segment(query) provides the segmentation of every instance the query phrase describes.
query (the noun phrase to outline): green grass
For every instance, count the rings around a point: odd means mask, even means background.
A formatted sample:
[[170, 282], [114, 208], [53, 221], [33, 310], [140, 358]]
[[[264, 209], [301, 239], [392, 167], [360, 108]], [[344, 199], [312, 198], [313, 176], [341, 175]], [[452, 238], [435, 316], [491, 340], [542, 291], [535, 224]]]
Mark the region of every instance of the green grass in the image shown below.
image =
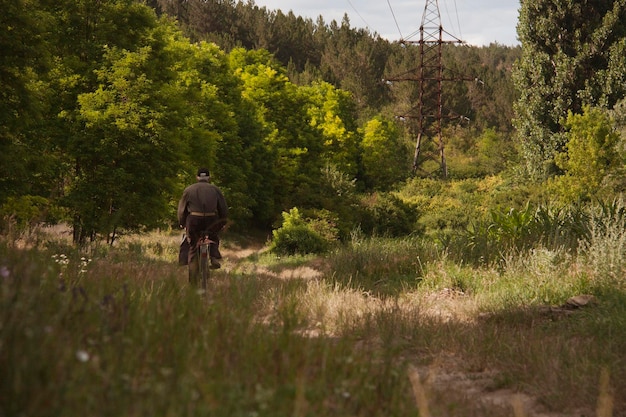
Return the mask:
[[[528, 394], [548, 410], [574, 413], [580, 409], [592, 416], [601, 400], [603, 415], [621, 416], [626, 408], [626, 290], [620, 263], [607, 271], [598, 268], [603, 246], [599, 241], [575, 257], [564, 251], [539, 249], [508, 257], [496, 267], [475, 267], [456, 263], [430, 243], [415, 238], [363, 240], [323, 257], [282, 257], [254, 253], [235, 262], [226, 258], [225, 268], [213, 273], [209, 294], [201, 294], [187, 284], [186, 270], [176, 265], [177, 233], [122, 239], [115, 248], [99, 247], [84, 253], [54, 240], [37, 250], [0, 246], [0, 416], [145, 416], [485, 416], [511, 416], [512, 410], [488, 407], [453, 384], [438, 384], [445, 376], [464, 375], [469, 382], [488, 376], [484, 393], [504, 388]], [[599, 302], [568, 315], [548, 309], [581, 292], [594, 294]], [[279, 272], [309, 266], [320, 271], [318, 276], [281, 276]]]
[[[85, 273], [73, 261], [61, 266], [49, 254], [30, 250], [9, 250], [4, 248], [0, 259], [7, 272], [2, 282], [1, 335], [0, 365], [4, 375], [0, 384], [2, 415], [218, 415], [229, 416], [270, 415], [415, 415], [405, 378], [378, 364], [349, 338], [308, 337], [297, 332], [305, 323], [290, 292], [291, 284], [282, 289], [265, 279], [216, 273], [210, 297], [204, 297], [185, 284], [184, 275], [167, 263], [137, 257], [134, 250], [125, 261], [110, 262], [111, 252], [106, 258], [93, 260]], [[263, 305], [263, 295], [274, 291], [279, 299], [276, 305]]]

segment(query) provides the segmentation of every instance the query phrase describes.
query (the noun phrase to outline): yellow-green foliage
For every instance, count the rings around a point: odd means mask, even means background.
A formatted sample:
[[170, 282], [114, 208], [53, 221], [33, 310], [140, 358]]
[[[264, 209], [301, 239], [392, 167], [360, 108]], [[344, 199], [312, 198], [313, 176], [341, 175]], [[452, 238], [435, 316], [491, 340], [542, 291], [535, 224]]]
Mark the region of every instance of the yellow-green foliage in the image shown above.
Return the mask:
[[399, 133], [397, 128], [392, 122], [381, 117], [377, 117], [368, 121], [362, 129], [363, 137], [361, 145], [363, 150], [362, 161], [365, 172], [365, 183], [375, 189], [386, 189], [405, 177], [409, 171], [409, 164], [406, 157], [407, 153], [406, 147], [401, 143]]
[[447, 163], [448, 177], [457, 179], [466, 178], [477, 178], [500, 173], [513, 164], [516, 158], [513, 142], [505, 134], [497, 132], [494, 128], [488, 128], [481, 132], [474, 129], [449, 128], [444, 135], [447, 140], [445, 151]]
[[498, 196], [497, 187], [504, 181], [499, 177], [495, 176], [482, 179], [472, 179], [444, 181], [431, 179], [412, 179], [398, 194], [400, 198], [417, 206], [421, 214], [419, 224], [426, 229], [427, 234], [435, 234], [463, 229], [472, 222], [482, 219], [488, 212], [492, 200]]
[[282, 212], [283, 221], [282, 226], [272, 232], [273, 236], [271, 246], [271, 250], [276, 253], [290, 255], [296, 254], [323, 253], [327, 251], [336, 239], [337, 235], [337, 230], [331, 222], [331, 217], [313, 219], [304, 217], [296, 206], [288, 212]]
[[605, 113], [599, 109], [586, 107], [582, 115], [569, 112], [566, 124], [568, 140], [565, 152], [559, 154], [555, 157], [557, 165], [566, 172], [551, 181], [550, 186], [561, 199], [567, 202], [572, 202], [580, 200], [585, 201], [611, 191], [604, 181], [606, 177], [618, 168], [620, 163], [619, 157], [616, 147], [620, 137], [613, 127], [613, 123]]

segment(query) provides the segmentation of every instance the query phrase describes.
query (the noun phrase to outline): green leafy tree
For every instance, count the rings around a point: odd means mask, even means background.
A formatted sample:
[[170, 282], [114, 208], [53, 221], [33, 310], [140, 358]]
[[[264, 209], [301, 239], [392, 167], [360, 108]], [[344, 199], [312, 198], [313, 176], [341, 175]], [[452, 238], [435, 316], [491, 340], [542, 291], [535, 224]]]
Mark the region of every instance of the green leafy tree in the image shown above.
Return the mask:
[[360, 206], [358, 193], [356, 191], [356, 178], [352, 177], [338, 169], [336, 165], [329, 163], [322, 169], [322, 182], [317, 194], [319, 199], [318, 207], [322, 207], [337, 217], [336, 224], [340, 238], [346, 238], [354, 228], [358, 226], [363, 211]]
[[516, 159], [515, 149], [511, 143], [505, 139], [505, 135], [497, 133], [492, 127], [484, 130], [480, 136], [476, 145], [477, 155], [477, 163], [478, 167], [484, 174], [491, 175], [496, 174], [502, 171]]
[[551, 0], [530, 0], [521, 3], [518, 32], [522, 47], [522, 56], [515, 70], [514, 79], [520, 96], [515, 106], [515, 124], [527, 173], [533, 178], [542, 178], [559, 172], [553, 157], [563, 151], [566, 143], [562, 121], [567, 117], [568, 110], [579, 115], [586, 104], [611, 109], [626, 93], [626, 4], [620, 0], [608, 1], [600, 0], [555, 2]]
[[[173, 192], [176, 176], [180, 170], [180, 161], [184, 160], [177, 131], [185, 126], [185, 120], [177, 115], [188, 113], [183, 98], [184, 92], [177, 83], [178, 72], [170, 70], [178, 60], [175, 54], [167, 54], [159, 45], [148, 45], [134, 52], [112, 47], [106, 54], [106, 62], [98, 74], [99, 87], [96, 91], [79, 95], [78, 100], [80, 105], [78, 121], [85, 123], [80, 152], [74, 154], [78, 169], [66, 195], [66, 204], [80, 221], [80, 227], [84, 234], [90, 237], [96, 233], [109, 236], [112, 241], [120, 230], [133, 231], [147, 227], [155, 227], [168, 213], [168, 197]], [[163, 46], [170, 33], [166, 31], [154, 31], [153, 35]]]
[[276, 217], [284, 209], [298, 205], [306, 207], [310, 205], [310, 198], [314, 197], [321, 179], [323, 144], [320, 133], [310, 124], [306, 111], [310, 102], [308, 94], [289, 81], [285, 73], [285, 68], [278, 64], [269, 52], [263, 50], [251, 51], [237, 49], [230, 52], [231, 65], [243, 83], [243, 96], [246, 101], [254, 103], [255, 119], [262, 127], [262, 140], [267, 151], [265, 163], [271, 166], [269, 171], [273, 174], [267, 177], [263, 184], [264, 194], [272, 196]]
[[[193, 177], [198, 166], [211, 166], [214, 179], [228, 197], [232, 218], [244, 222], [254, 214], [258, 195], [249, 192], [261, 182], [253, 177], [252, 151], [259, 148], [249, 135], [238, 133], [258, 130], [248, 117], [238, 115], [245, 104], [241, 102], [241, 82], [233, 75], [227, 55], [213, 44], [204, 43], [192, 44], [171, 25], [163, 23], [154, 32], [155, 43], [135, 52], [120, 50], [112, 52], [111, 63], [100, 72], [102, 86], [96, 92], [80, 96], [82, 106], [81, 114], [88, 128], [97, 130], [94, 136], [99, 155], [107, 155], [110, 163], [114, 163], [117, 178], [111, 182], [92, 176], [81, 183], [88, 189], [94, 189], [95, 182], [111, 185], [108, 193], [102, 185], [91, 193], [105, 197], [116, 207], [104, 213], [94, 210], [100, 223], [108, 219], [109, 223], [98, 228], [106, 227], [109, 232], [119, 226], [127, 230], [153, 226], [168, 217], [168, 204]], [[137, 210], [136, 204], [147, 206], [143, 211]], [[186, 182], [180, 183], [179, 176], [182, 172]], [[129, 192], [134, 192], [136, 197], [126, 197]]]
[[47, 89], [45, 81], [40, 75], [51, 67], [50, 47], [49, 40], [45, 35], [54, 24], [52, 16], [42, 8], [37, 0], [0, 0], [0, 7], [2, 11], [0, 17], [0, 82], [2, 86], [0, 90], [0, 204], [11, 196], [37, 194], [50, 188], [49, 175], [37, 175], [44, 172], [47, 161], [43, 145], [40, 140], [30, 134], [42, 117]]
[[[74, 228], [74, 238], [77, 242], [94, 237], [103, 224], [110, 224], [109, 219], [99, 219], [93, 209], [103, 210], [112, 207], [106, 198], [96, 199], [90, 203], [84, 201], [91, 196], [78, 185], [87, 178], [97, 177], [104, 167], [115, 170], [104, 154], [98, 154], [98, 129], [103, 127], [96, 124], [92, 127], [87, 126], [85, 116], [81, 111], [80, 95], [99, 91], [102, 74], [101, 70], [112, 60], [114, 51], [126, 51], [132, 53], [146, 47], [154, 29], [158, 24], [154, 11], [144, 5], [131, 0], [84, 0], [76, 1], [62, 0], [55, 2], [42, 2], [42, 8], [52, 15], [55, 22], [46, 33], [54, 66], [45, 76], [50, 94], [46, 97], [43, 121], [32, 129], [34, 139], [39, 141], [53, 168], [43, 174], [57, 182], [51, 189], [52, 197], [64, 204], [69, 210]], [[115, 175], [108, 175], [103, 186], [114, 180]], [[129, 111], [136, 110], [128, 106]], [[124, 140], [122, 135], [117, 140]]]
[[325, 82], [314, 82], [311, 86], [299, 88], [308, 99], [307, 111], [310, 125], [319, 131], [323, 144], [322, 157], [347, 174], [355, 177], [358, 171], [358, 153], [355, 108], [351, 93], [336, 88]]
[[179, 83], [184, 92], [183, 101], [184, 127], [177, 132], [179, 138], [183, 135], [186, 148], [185, 170], [189, 181], [195, 181], [195, 173], [198, 166], [211, 167], [213, 180], [220, 185], [231, 207], [230, 217], [243, 226], [253, 217], [266, 218], [266, 208], [262, 201], [263, 197], [259, 192], [264, 172], [257, 158], [264, 159], [259, 124], [255, 122], [251, 105], [242, 99], [242, 83], [234, 73], [228, 56], [214, 44], [203, 42], [191, 44], [185, 39], [181, 39], [177, 55], [177, 70], [180, 74]]
[[368, 121], [362, 129], [362, 141], [361, 145], [362, 151], [363, 181], [366, 189], [388, 190], [396, 183], [406, 178], [410, 172], [409, 156], [411, 152], [403, 143], [402, 138], [396, 125], [391, 121], [379, 116]]

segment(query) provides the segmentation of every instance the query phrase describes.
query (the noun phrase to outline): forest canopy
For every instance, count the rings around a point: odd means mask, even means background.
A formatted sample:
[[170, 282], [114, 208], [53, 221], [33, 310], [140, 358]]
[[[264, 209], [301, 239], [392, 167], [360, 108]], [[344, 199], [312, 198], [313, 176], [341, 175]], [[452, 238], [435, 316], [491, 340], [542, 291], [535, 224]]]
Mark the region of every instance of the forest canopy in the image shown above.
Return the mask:
[[[552, 7], [548, 1], [523, 2], [518, 30], [523, 47], [448, 45], [443, 49], [443, 66], [482, 82], [446, 82], [443, 93], [445, 111], [464, 117], [447, 120], [443, 128], [451, 180], [477, 183], [465, 189], [481, 189], [482, 183], [501, 183], [501, 194], [473, 203], [452, 204], [453, 195], [436, 207], [427, 199], [429, 179], [416, 178], [411, 169], [415, 136], [399, 116], [416, 103], [418, 83], [385, 83], [380, 80], [416, 68], [419, 48], [385, 40], [363, 29], [353, 28], [346, 16], [342, 22], [305, 19], [240, 1], [3, 0], [0, 73], [4, 87], [0, 102], [0, 209], [4, 224], [26, 225], [41, 222], [67, 222], [72, 226], [76, 243], [102, 238], [112, 241], [119, 235], [173, 225], [175, 204], [184, 186], [193, 181], [197, 166], [208, 166], [227, 197], [235, 227], [273, 228], [295, 206], [302, 215], [333, 223], [344, 238], [356, 227], [369, 233], [398, 234], [461, 227], [497, 200], [510, 204], [521, 194], [510, 190], [526, 178], [545, 180], [551, 176], [569, 175], [582, 182], [576, 147], [582, 146], [579, 138], [567, 147], [569, 136], [598, 135], [581, 127], [575, 116], [606, 120], [618, 129], [624, 94], [624, 7], [618, 2], [593, 9], [598, 13], [578, 31], [563, 31], [564, 40], [554, 43], [554, 30], [575, 10], [556, 10], [540, 20], [534, 12]], [[597, 161], [608, 166], [599, 182], [608, 193], [620, 189], [621, 181], [614, 179], [621, 162], [619, 153]], [[620, 138], [596, 139], [597, 146], [618, 146]], [[554, 181], [553, 190], [563, 189], [564, 181]], [[565, 77], [569, 68], [575, 69], [576, 78]]]

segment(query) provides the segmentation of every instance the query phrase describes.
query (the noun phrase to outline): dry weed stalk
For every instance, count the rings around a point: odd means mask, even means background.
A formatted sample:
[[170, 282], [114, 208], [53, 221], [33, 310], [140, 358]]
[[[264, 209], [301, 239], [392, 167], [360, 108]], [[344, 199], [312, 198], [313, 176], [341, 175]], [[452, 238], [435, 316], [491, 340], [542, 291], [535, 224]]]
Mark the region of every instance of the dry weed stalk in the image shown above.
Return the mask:
[[614, 399], [611, 393], [610, 380], [610, 374], [607, 368], [603, 368], [601, 373], [600, 380], [600, 391], [596, 413], [597, 417], [612, 417], [613, 413]]
[[512, 405], [515, 417], [526, 417], [526, 414], [524, 408], [523, 400], [521, 395], [514, 395], [511, 401], [512, 401]]
[[427, 394], [427, 386], [432, 376], [432, 367], [431, 372], [424, 383], [422, 383], [418, 370], [413, 365], [409, 365], [408, 370], [408, 375], [412, 386], [420, 417], [431, 417], [428, 401]]

